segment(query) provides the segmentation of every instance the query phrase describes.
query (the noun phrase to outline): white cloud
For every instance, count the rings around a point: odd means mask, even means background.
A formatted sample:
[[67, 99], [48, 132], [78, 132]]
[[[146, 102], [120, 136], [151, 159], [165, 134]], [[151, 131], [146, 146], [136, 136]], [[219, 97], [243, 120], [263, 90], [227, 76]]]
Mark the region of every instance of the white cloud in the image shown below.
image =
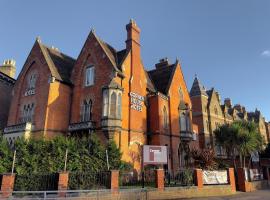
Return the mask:
[[260, 54], [265, 57], [270, 57], [270, 50], [265, 50]]

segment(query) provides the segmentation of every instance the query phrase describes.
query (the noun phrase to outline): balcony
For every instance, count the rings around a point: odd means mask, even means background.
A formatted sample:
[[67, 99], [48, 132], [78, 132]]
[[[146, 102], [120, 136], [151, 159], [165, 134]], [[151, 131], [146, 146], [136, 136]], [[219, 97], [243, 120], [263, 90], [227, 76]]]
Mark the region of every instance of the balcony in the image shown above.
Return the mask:
[[107, 131], [120, 131], [122, 128], [122, 121], [121, 119], [113, 118], [102, 118], [101, 122], [102, 130]]
[[71, 133], [72, 131], [87, 130], [94, 129], [95, 127], [95, 122], [91, 121], [87, 121], [85, 122], [73, 123], [69, 125], [68, 129]]
[[4, 133], [7, 134], [18, 132], [22, 132], [31, 131], [33, 130], [34, 126], [31, 122], [27, 122], [25, 123], [18, 124], [10, 126], [9, 126], [4, 129]]
[[180, 137], [181, 141], [183, 141], [190, 142], [193, 138], [193, 133], [190, 131], [180, 131]]

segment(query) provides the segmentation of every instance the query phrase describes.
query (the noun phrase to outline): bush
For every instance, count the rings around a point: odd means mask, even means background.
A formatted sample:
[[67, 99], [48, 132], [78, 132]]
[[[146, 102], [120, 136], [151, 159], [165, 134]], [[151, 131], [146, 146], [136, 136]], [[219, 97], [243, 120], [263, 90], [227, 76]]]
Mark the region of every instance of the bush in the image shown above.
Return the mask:
[[[111, 141], [106, 146], [101, 144], [98, 138], [95, 136], [79, 138], [69, 138], [60, 136], [51, 140], [39, 139], [41, 140], [28, 139], [30, 140], [18, 139], [15, 143], [15, 147], [17, 152], [15, 168], [15, 172], [20, 175], [32, 173], [36, 174], [53, 173], [65, 170], [64, 169], [64, 163], [66, 151], [68, 149], [67, 164], [67, 171], [81, 171], [92, 172], [107, 171], [106, 152], [106, 147], [108, 151], [110, 169], [123, 169], [131, 167], [128, 163], [121, 161], [121, 153], [115, 142]], [[0, 172], [3, 173], [11, 171], [13, 152], [9, 147], [7, 141], [2, 137], [0, 137]]]

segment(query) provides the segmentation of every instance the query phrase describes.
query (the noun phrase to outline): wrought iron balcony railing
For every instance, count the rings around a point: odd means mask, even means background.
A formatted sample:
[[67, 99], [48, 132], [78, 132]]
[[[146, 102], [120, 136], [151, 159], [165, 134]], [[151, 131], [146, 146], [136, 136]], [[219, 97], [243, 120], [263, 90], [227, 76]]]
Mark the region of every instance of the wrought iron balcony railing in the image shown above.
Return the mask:
[[69, 125], [68, 130], [71, 131], [85, 130], [94, 129], [95, 127], [95, 122], [91, 121], [85, 121], [87, 122], [72, 123]]
[[34, 126], [31, 122], [24, 122], [26, 123], [22, 123], [14, 125], [9, 126], [4, 129], [4, 133], [6, 134], [18, 132], [22, 132], [29, 131], [33, 130]]

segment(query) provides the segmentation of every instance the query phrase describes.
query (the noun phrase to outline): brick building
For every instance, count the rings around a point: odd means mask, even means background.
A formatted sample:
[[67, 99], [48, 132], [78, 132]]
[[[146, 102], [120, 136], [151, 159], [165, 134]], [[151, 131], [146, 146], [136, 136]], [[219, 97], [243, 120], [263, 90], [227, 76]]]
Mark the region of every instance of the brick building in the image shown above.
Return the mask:
[[200, 82], [196, 76], [190, 91], [190, 97], [192, 102], [193, 110], [193, 123], [198, 126], [199, 140], [199, 144], [200, 148], [206, 148], [210, 147], [215, 149], [217, 156], [224, 156], [225, 154], [221, 147], [215, 146], [214, 132], [219, 126], [226, 123], [230, 123], [237, 120], [244, 120], [253, 121], [257, 123], [259, 128], [259, 131], [264, 138], [266, 142], [269, 142], [269, 137], [267, 134], [267, 129], [266, 125], [265, 120], [260, 111], [256, 110], [255, 112], [247, 112], [244, 106], [239, 105], [241, 104], [232, 105], [230, 98], [225, 98], [224, 103], [222, 104], [220, 96], [218, 92], [213, 88], [207, 91], [204, 86]]
[[16, 68], [14, 60], [6, 60], [0, 68], [0, 132], [2, 133], [7, 124], [8, 117], [10, 104], [12, 97], [12, 93], [13, 87], [15, 83], [15, 78], [14, 80]]
[[123, 50], [117, 50], [99, 38], [93, 30], [89, 34], [77, 59], [76, 60], [62, 53], [57, 48], [50, 48], [41, 43], [40, 39], [37, 39], [26, 61], [15, 85], [13, 98], [8, 121], [8, 125], [5, 129], [5, 137], [11, 142], [18, 137], [50, 137], [62, 134], [77, 136], [96, 134], [105, 144], [110, 138], [116, 142], [123, 154], [123, 160], [133, 163], [136, 169], [140, 169], [141, 151], [141, 145], [145, 144], [162, 145], [168, 145], [169, 159], [167, 168], [177, 170], [188, 164], [187, 155], [191, 146], [197, 146], [196, 138], [197, 126], [192, 124], [191, 102], [179, 61], [172, 64], [166, 59], [161, 59], [152, 71], [146, 71], [141, 59], [140, 29], [132, 19], [126, 26], [127, 33], [126, 46]]

